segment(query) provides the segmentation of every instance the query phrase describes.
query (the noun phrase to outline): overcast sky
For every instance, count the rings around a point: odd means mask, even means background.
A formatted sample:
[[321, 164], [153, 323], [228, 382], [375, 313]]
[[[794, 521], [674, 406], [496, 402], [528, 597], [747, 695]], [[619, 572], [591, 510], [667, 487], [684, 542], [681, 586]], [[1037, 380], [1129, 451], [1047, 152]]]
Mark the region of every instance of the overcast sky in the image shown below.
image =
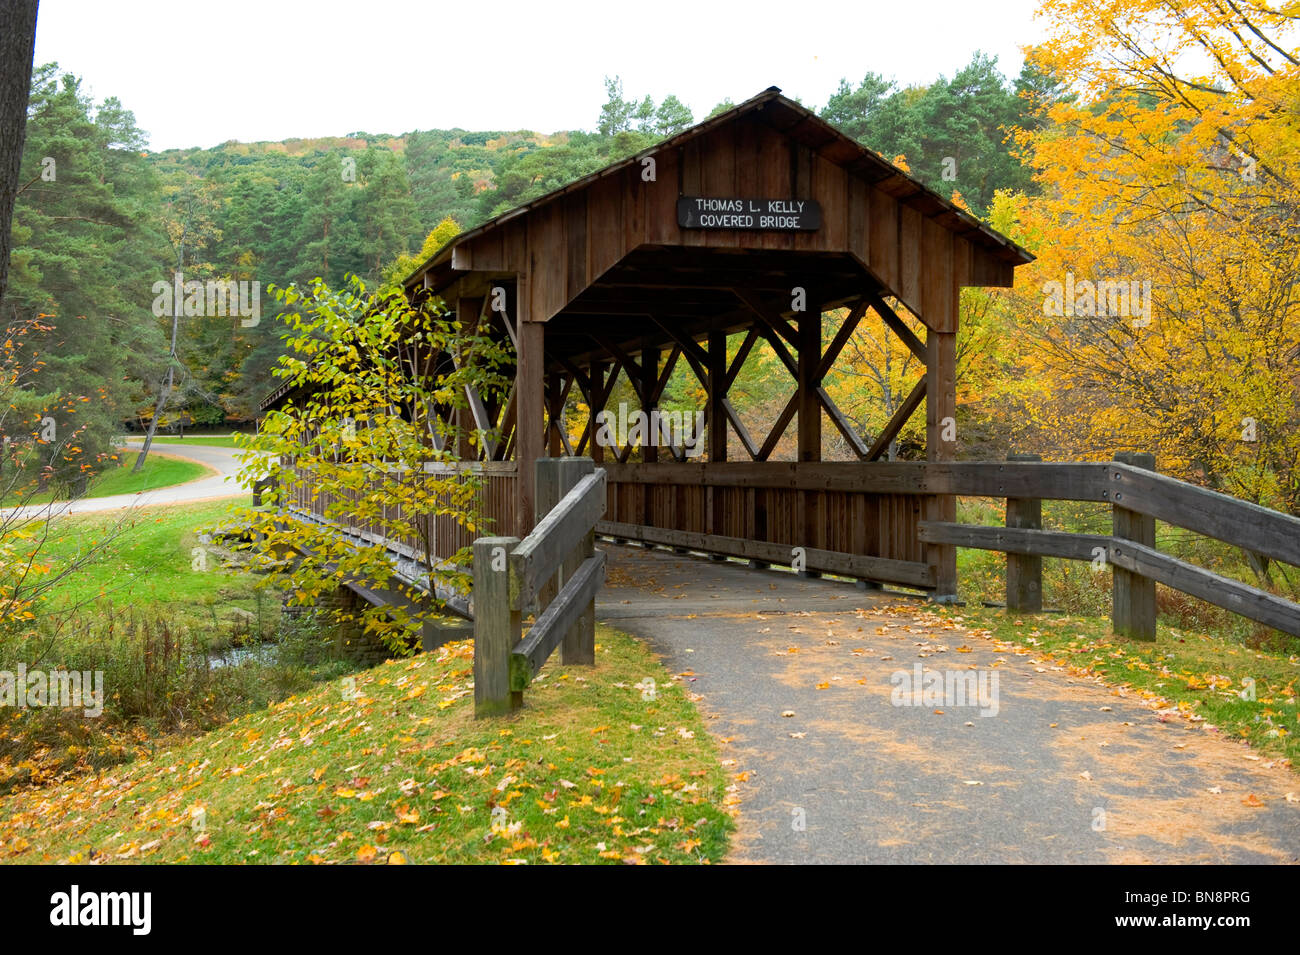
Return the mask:
[[997, 57], [1004, 75], [1017, 75], [1023, 46], [1040, 40], [1043, 26], [1033, 18], [1036, 0], [863, 0], [721, 3], [710, 0], [606, 0], [602, 2], [474, 2], [378, 0], [214, 0], [41, 0], [35, 62], [57, 61], [62, 69], [80, 75], [96, 101], [115, 95], [133, 112], [155, 150], [245, 141], [441, 128], [562, 130], [594, 128], [604, 95], [603, 76], [620, 75], [627, 97], [678, 95], [700, 118], [725, 97], [738, 102], [774, 84], [813, 108], [822, 106], [844, 76], [856, 83], [870, 70], [907, 84], [955, 73], [977, 49]]

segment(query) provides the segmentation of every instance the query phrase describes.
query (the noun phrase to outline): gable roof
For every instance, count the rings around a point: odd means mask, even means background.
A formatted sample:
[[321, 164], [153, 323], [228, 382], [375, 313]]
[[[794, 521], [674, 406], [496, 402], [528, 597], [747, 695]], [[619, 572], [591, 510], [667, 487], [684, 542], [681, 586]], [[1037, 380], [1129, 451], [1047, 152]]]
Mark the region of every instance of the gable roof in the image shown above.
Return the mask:
[[402, 281], [409, 290], [431, 272], [431, 288], [441, 288], [449, 278], [451, 257], [455, 248], [530, 212], [624, 170], [661, 151], [676, 148], [750, 114], [765, 110], [769, 123], [784, 134], [810, 148], [926, 216], [1013, 266], [1031, 262], [1034, 257], [1026, 250], [924, 185], [917, 179], [834, 127], [809, 109], [783, 96], [775, 85], [740, 104], [633, 155], [522, 204], [452, 238]]

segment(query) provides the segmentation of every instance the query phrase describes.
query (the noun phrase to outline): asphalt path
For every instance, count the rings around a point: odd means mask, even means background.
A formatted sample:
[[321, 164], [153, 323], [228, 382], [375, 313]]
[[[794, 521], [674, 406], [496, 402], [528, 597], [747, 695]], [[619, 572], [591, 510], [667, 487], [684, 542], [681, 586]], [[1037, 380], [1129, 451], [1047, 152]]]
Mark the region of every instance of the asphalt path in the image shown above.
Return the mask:
[[[138, 493], [86, 498], [43, 505], [31, 505], [11, 510], [10, 515], [22, 519], [113, 511], [235, 497], [251, 493], [251, 487], [240, 483], [237, 476], [240, 468], [236, 449], [196, 444], [153, 444], [149, 454], [187, 459], [205, 465], [210, 472], [203, 477], [186, 483], [146, 490]], [[143, 447], [142, 442], [129, 441], [124, 445], [128, 453], [138, 453]]]
[[[609, 580], [598, 601], [598, 618], [646, 640], [700, 707], [739, 794], [738, 833], [730, 861], [744, 863], [1293, 863], [1300, 861], [1300, 780], [1293, 770], [1199, 723], [1048, 660], [1025, 645], [1013, 646], [933, 614], [917, 598], [856, 590], [852, 584], [635, 547], [602, 544], [610, 559]], [[926, 673], [984, 678], [985, 695], [926, 699]], [[902, 692], [919, 671], [922, 693]]]

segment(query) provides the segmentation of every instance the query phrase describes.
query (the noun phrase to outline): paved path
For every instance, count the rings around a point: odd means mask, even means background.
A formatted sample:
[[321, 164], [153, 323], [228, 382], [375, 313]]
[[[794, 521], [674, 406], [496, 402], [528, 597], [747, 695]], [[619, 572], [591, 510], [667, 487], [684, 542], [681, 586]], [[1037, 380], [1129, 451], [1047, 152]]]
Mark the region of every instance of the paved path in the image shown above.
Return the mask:
[[[598, 604], [598, 617], [646, 640], [694, 695], [738, 782], [741, 801], [734, 862], [805, 863], [1283, 863], [1300, 861], [1300, 803], [1287, 803], [1285, 793], [1300, 794], [1300, 774], [1173, 714], [1158, 712], [1133, 697], [926, 613], [917, 599], [858, 591], [850, 583], [801, 579], [785, 571], [751, 571], [742, 564], [604, 544], [611, 560], [608, 584]], [[998, 677], [996, 714], [972, 706], [891, 704], [894, 673], [912, 673], [915, 664], [936, 670]], [[1242, 804], [1252, 794], [1265, 803], [1262, 809]]]
[[[48, 505], [32, 505], [13, 511], [19, 518], [54, 516], [108, 511], [233, 497], [251, 493], [251, 487], [242, 486], [235, 478], [241, 466], [234, 456], [240, 451], [230, 448], [188, 444], [154, 444], [149, 453], [188, 459], [206, 465], [211, 472], [204, 477], [187, 483], [135, 493], [82, 499], [72, 502], [59, 502]], [[141, 451], [142, 442], [128, 442], [125, 446], [128, 453]]]

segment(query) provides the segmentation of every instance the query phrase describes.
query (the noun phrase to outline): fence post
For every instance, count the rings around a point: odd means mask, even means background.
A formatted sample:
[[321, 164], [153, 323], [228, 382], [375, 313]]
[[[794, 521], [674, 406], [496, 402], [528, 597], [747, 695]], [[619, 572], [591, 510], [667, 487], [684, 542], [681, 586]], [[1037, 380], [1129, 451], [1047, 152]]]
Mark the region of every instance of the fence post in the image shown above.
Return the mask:
[[[1156, 604], [1155, 581], [1112, 564], [1113, 598], [1113, 631], [1132, 640], [1156, 641]], [[1151, 548], [1155, 547], [1155, 521], [1153, 517], [1129, 510], [1112, 500], [1113, 536], [1118, 539], [1127, 539]], [[1155, 456], [1145, 452], [1120, 452], [1115, 455], [1115, 460], [1126, 465], [1155, 471]]]
[[[595, 664], [595, 602], [593, 598], [564, 637], [564, 642], [560, 644], [560, 662], [567, 667]], [[561, 496], [572, 490], [581, 479], [595, 472], [595, 462], [588, 457], [562, 457], [559, 464]], [[560, 571], [560, 581], [566, 581], [573, 576], [582, 565], [582, 561], [595, 556], [595, 529], [593, 528], [564, 561], [564, 566]]]
[[[559, 502], [566, 490], [562, 488], [563, 475], [561, 471], [561, 462], [565, 459], [558, 457], [546, 457], [535, 460], [535, 528], [543, 519]], [[539, 615], [556, 596], [563, 577], [562, 572], [541, 585], [538, 591], [535, 607], [521, 608], [526, 611], [534, 611]]]
[[522, 692], [510, 690], [509, 666], [511, 653], [521, 637], [521, 615], [511, 596], [509, 555], [519, 542], [517, 537], [486, 537], [473, 542], [473, 577], [475, 718], [507, 713], [522, 706]]
[[[1008, 552], [1006, 556], [1006, 608], [1008, 612], [1037, 613], [1042, 610], [1042, 557]], [[1042, 515], [1041, 498], [1006, 498], [1006, 524], [1007, 528], [1042, 529]], [[1039, 454], [1013, 454], [1008, 456], [1007, 461], [1042, 461]]]
[[[541, 521], [582, 479], [595, 471], [595, 462], [588, 457], [538, 457], [537, 462], [537, 520]], [[594, 602], [569, 630], [560, 646], [560, 662], [567, 667], [577, 664], [595, 664], [595, 607]], [[554, 579], [545, 583], [538, 601], [538, 612], [545, 608], [586, 559], [595, 554], [595, 529], [564, 560]]]

